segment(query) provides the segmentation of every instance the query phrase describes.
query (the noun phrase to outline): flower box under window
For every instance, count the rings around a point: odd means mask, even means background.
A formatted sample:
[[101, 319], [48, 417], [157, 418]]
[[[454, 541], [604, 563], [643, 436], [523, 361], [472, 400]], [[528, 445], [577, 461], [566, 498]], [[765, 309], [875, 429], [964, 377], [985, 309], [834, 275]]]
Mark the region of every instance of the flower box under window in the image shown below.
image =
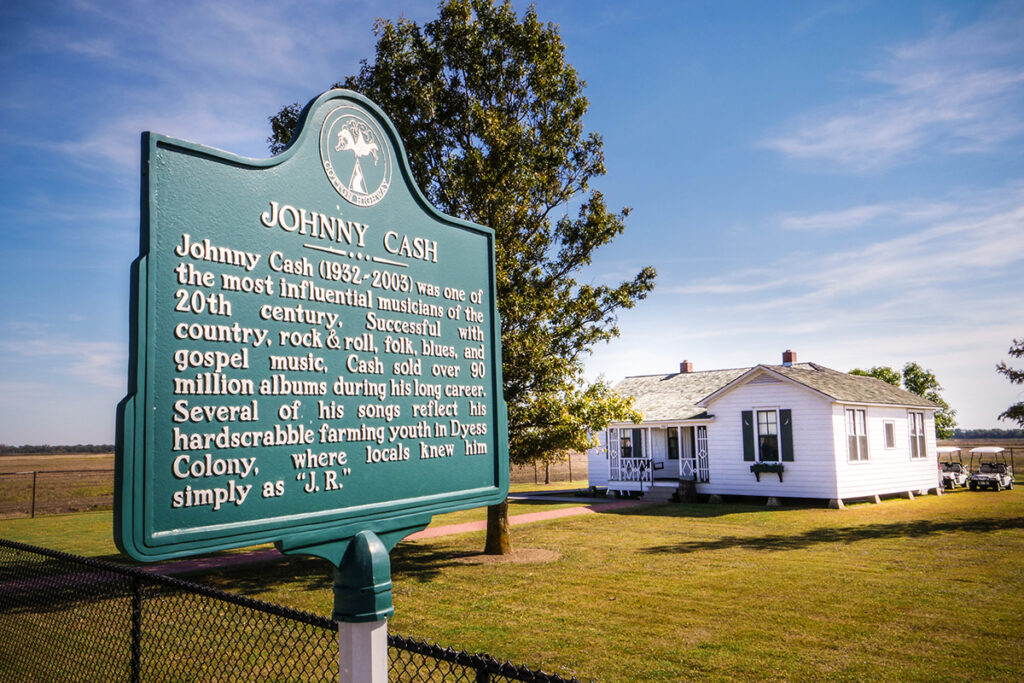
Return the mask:
[[778, 475], [780, 483], [783, 481], [783, 477], [784, 465], [781, 463], [760, 462], [750, 465], [750, 471], [754, 473], [757, 481], [760, 482], [760, 475], [763, 473], [772, 473]]

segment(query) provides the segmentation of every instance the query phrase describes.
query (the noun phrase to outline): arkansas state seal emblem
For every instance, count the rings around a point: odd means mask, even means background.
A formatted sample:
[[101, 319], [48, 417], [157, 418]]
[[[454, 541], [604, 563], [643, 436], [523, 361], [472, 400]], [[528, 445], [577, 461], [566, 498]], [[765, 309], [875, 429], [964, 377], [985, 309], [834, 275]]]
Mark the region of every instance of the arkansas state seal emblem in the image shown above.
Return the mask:
[[332, 110], [325, 118], [320, 135], [320, 151], [323, 166], [329, 180], [339, 194], [352, 204], [363, 207], [371, 206], [379, 202], [386, 194], [390, 186], [393, 163], [388, 145], [382, 130], [373, 117], [360, 108], [350, 105], [345, 105]]

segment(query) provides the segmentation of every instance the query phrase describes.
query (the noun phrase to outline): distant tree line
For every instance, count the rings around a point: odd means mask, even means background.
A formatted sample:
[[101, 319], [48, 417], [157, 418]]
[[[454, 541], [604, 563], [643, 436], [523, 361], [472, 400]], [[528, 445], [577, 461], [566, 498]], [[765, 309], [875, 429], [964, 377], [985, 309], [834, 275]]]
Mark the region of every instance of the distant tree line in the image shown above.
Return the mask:
[[114, 451], [114, 444], [89, 444], [67, 445], [28, 445], [16, 446], [4, 444], [0, 444], [0, 455], [23, 454], [67, 454], [90, 453], [105, 453]]
[[958, 439], [1024, 439], [1024, 429], [1002, 429], [998, 428], [978, 429], [965, 429], [955, 428], [953, 438]]

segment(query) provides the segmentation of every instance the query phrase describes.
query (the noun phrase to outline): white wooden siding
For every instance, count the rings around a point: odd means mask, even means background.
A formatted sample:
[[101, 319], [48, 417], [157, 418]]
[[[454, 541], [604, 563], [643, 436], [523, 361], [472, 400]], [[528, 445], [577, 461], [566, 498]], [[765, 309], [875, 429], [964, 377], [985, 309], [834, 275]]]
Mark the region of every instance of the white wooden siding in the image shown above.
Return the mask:
[[[773, 383], [746, 383], [723, 394], [708, 404], [708, 412], [715, 417], [708, 429], [710, 482], [698, 486], [698, 492], [734, 495], [779, 496], [835, 499], [837, 494], [835, 460], [833, 449], [833, 414], [831, 401], [814, 392], [786, 382]], [[741, 412], [747, 410], [755, 411], [760, 408], [790, 409], [792, 413], [793, 449], [794, 461], [784, 463], [783, 482], [774, 474], [762, 473], [758, 482], [750, 469], [751, 462], [744, 460]]]
[[[938, 469], [935, 439], [934, 416], [931, 411], [925, 411], [926, 458], [910, 458], [908, 408], [850, 406], [834, 404], [832, 419], [834, 428], [838, 498], [853, 498], [934, 489], [938, 484]], [[866, 410], [867, 415], [868, 461], [850, 462], [848, 458], [845, 413], [847, 406]], [[895, 448], [886, 450], [884, 439], [884, 423], [891, 420], [895, 426]]]

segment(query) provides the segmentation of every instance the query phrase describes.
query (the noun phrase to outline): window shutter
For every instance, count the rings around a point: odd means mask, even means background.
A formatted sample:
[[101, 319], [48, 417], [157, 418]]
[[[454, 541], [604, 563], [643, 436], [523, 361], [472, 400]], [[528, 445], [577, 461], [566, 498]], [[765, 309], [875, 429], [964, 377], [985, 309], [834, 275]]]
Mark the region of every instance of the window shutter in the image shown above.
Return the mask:
[[744, 461], [755, 461], [754, 440], [753, 411], [742, 411], [742, 427], [743, 431]]
[[792, 436], [791, 409], [780, 409], [779, 413], [781, 425], [780, 433], [781, 441], [781, 461], [794, 461], [794, 454]]

